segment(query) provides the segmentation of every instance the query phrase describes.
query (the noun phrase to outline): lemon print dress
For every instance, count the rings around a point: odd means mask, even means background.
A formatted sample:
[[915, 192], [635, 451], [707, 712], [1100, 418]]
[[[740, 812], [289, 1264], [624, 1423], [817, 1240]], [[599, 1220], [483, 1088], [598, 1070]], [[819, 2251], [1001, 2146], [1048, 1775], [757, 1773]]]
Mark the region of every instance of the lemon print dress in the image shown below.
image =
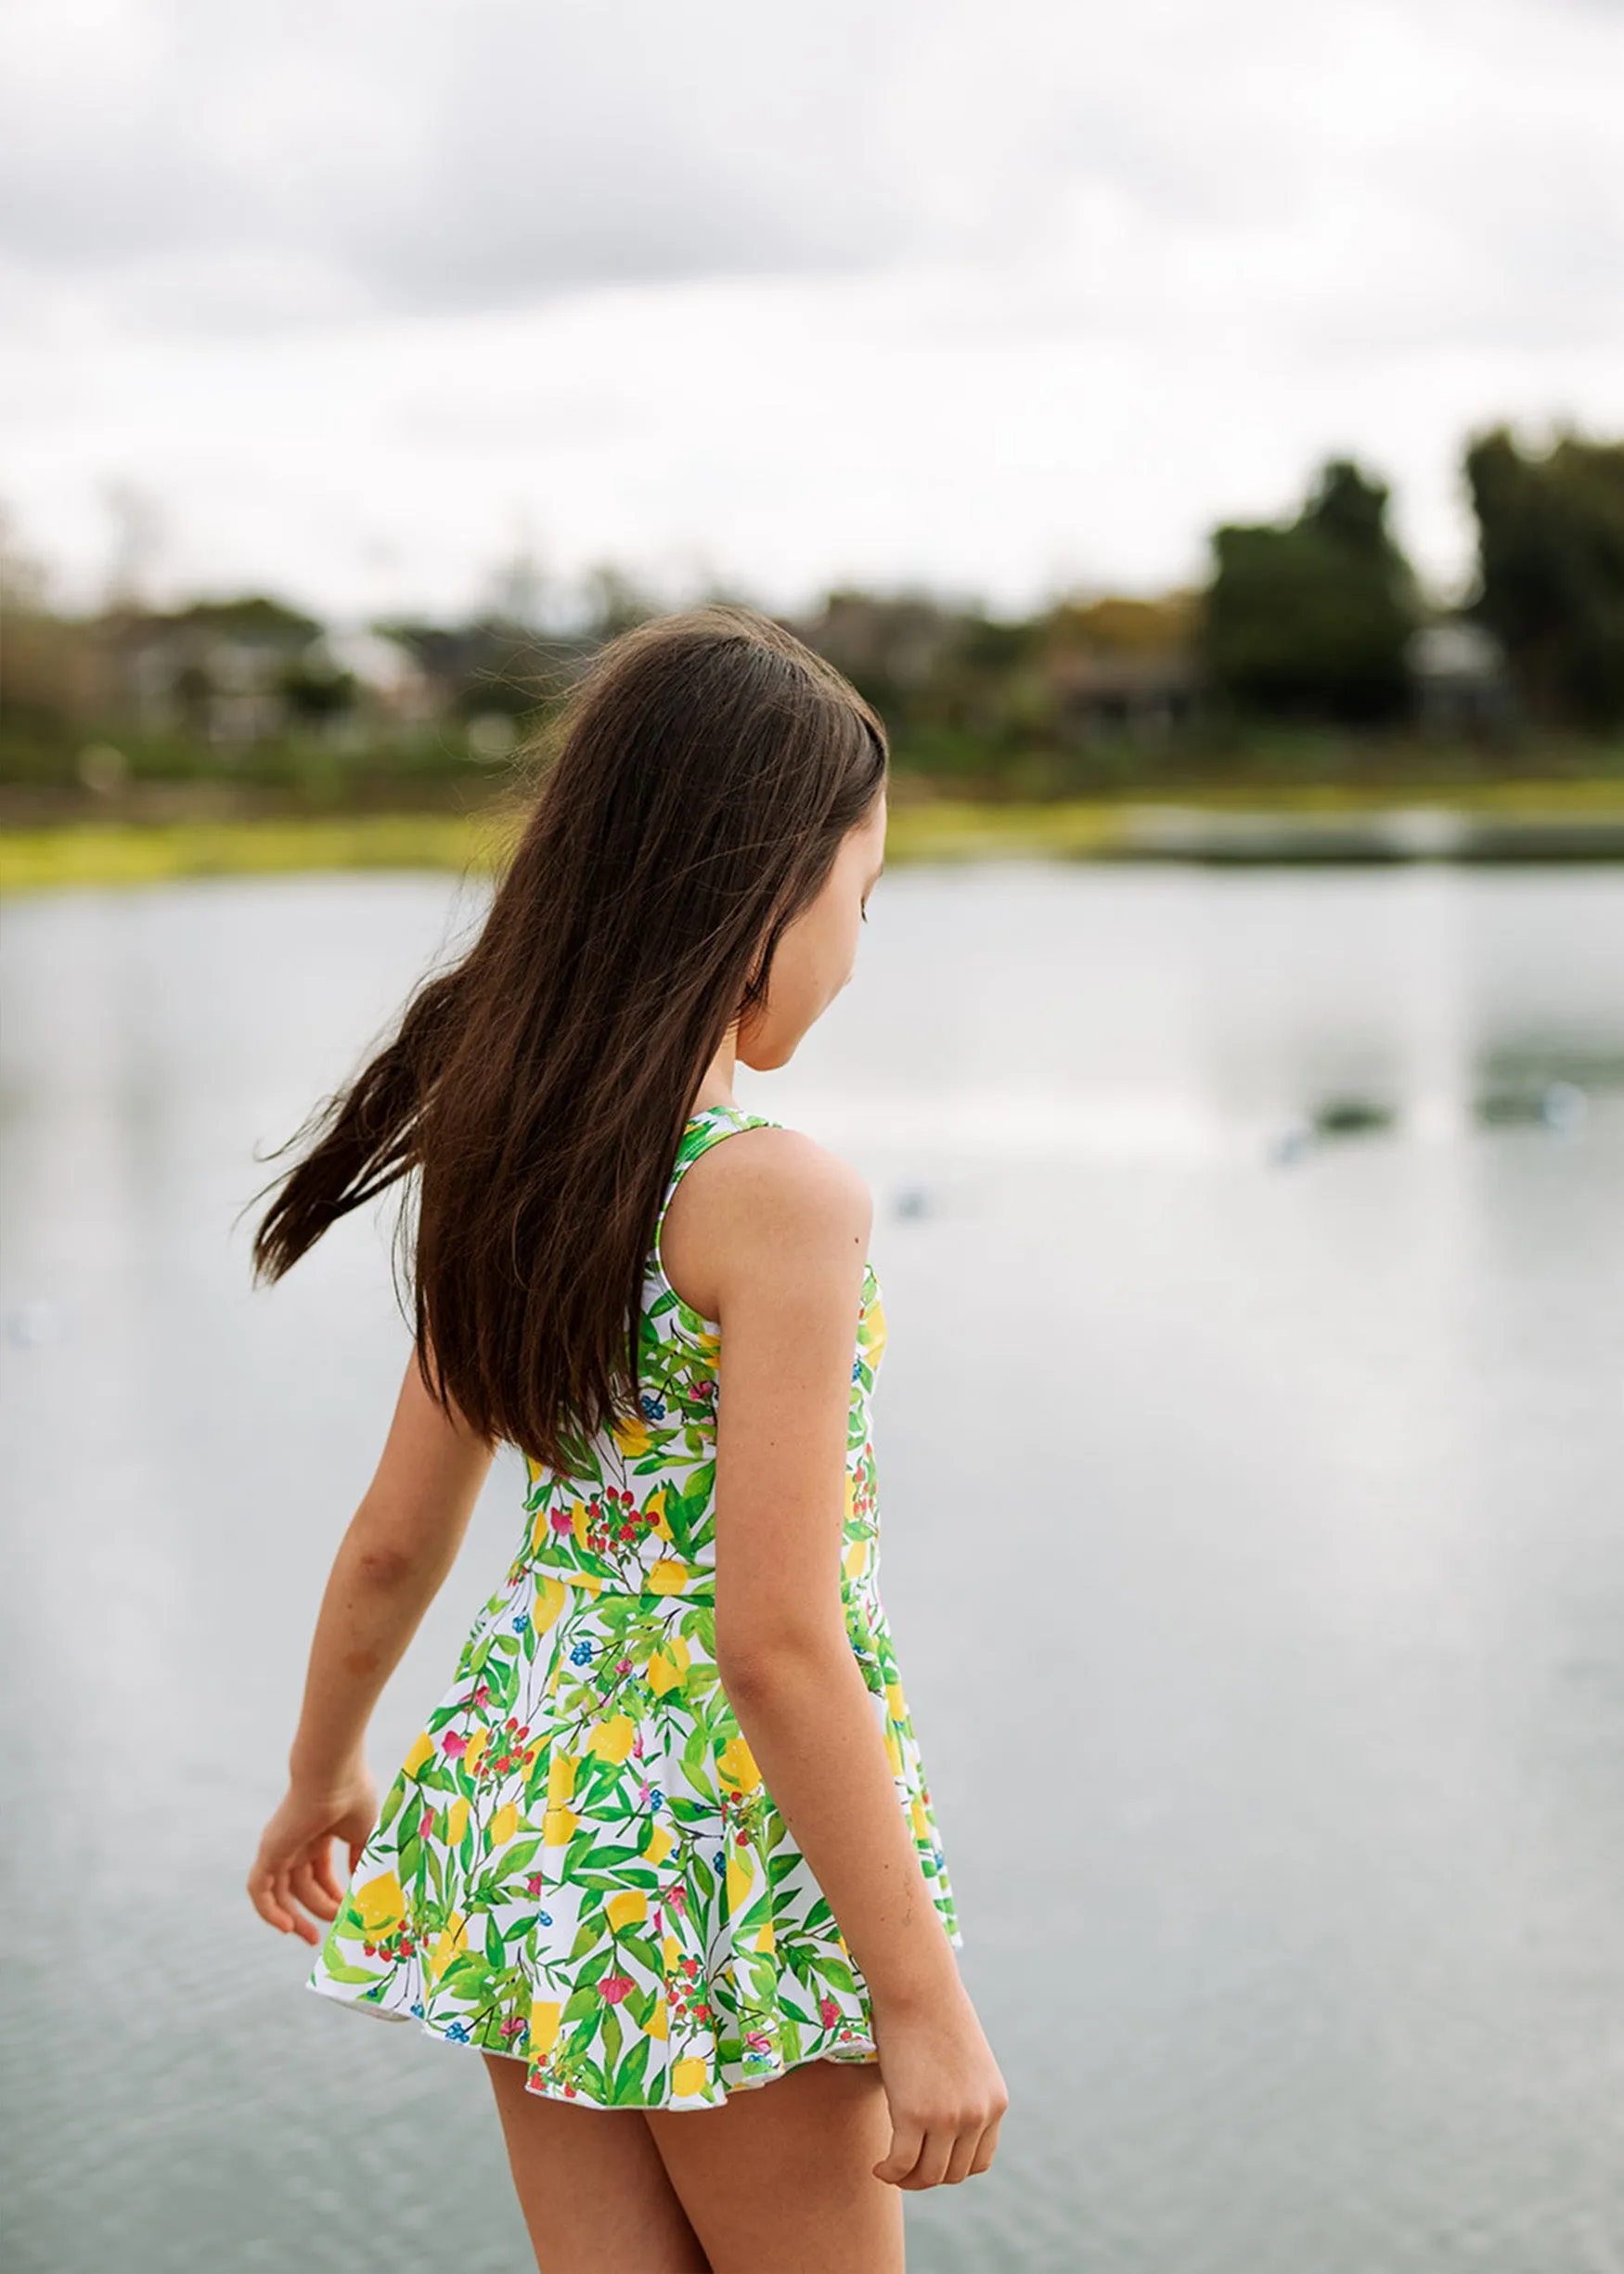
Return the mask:
[[[767, 1791], [716, 1675], [714, 1604], [715, 1463], [719, 1330], [683, 1303], [662, 1270], [658, 1227], [646, 1273], [640, 1324], [641, 1414], [585, 1442], [567, 1475], [528, 1464], [523, 1532], [503, 1588], [482, 1608], [445, 1693], [398, 1772], [307, 1981], [320, 1995], [526, 2062], [528, 2090], [594, 2106], [705, 2109], [813, 2058], [874, 2059], [867, 1991], [818, 1883]], [[878, 1589], [878, 1511], [869, 1401], [886, 1337], [882, 1290], [866, 1264], [851, 1376], [842, 1589], [847, 1627], [926, 1879], [950, 1941], [960, 1941], [943, 1854]], [[682, 1173], [712, 1144], [768, 1118], [715, 1105], [687, 1122], [658, 1222]]]

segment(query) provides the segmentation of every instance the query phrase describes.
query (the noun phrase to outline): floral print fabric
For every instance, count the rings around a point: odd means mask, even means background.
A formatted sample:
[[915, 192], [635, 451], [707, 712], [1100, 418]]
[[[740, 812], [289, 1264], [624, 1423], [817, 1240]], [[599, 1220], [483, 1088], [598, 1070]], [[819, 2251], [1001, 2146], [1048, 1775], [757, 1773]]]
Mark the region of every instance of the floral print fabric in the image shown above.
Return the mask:
[[[523, 1532], [503, 1589], [488, 1599], [464, 1645], [453, 1682], [399, 1769], [307, 1983], [325, 1996], [525, 2061], [529, 2090], [593, 2105], [705, 2108], [811, 2058], [874, 2059], [867, 1993], [822, 1893], [773, 1803], [716, 1675], [714, 1617], [714, 1489], [719, 1332], [678, 1299], [661, 1268], [658, 1230], [645, 1281], [640, 1333], [641, 1413], [574, 1451], [567, 1474], [527, 1466]], [[953, 1898], [878, 1587], [878, 1509], [869, 1402], [886, 1336], [882, 1292], [870, 1264], [865, 1271], [851, 1380], [843, 1589], [848, 1635], [882, 1729], [898, 1796], [945, 1928], [959, 1942]], [[713, 1106], [687, 1123], [659, 1221], [681, 1174], [711, 1144], [767, 1118]]]

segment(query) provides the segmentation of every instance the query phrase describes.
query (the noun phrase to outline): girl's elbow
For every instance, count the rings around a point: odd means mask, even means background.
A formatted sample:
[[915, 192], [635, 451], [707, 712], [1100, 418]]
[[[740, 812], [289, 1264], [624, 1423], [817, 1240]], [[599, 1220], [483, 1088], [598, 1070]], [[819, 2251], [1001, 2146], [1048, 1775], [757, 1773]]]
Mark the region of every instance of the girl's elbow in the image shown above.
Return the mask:
[[717, 1639], [716, 1662], [723, 1689], [734, 1704], [768, 1705], [780, 1698], [800, 1693], [827, 1680], [831, 1666], [847, 1652], [844, 1635], [832, 1637], [817, 1628], [794, 1626], [767, 1633]]

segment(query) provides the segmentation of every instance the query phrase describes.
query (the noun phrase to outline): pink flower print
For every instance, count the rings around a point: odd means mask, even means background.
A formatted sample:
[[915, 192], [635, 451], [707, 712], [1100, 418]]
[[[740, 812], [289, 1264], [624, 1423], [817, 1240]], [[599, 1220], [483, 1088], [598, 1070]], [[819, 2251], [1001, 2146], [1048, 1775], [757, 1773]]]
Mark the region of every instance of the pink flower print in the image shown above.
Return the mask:
[[[640, 1784], [638, 1790], [638, 1807], [648, 1807], [652, 1788], [647, 1780]], [[634, 1741], [634, 1755], [639, 1753], [640, 1738]]]
[[500, 2033], [503, 2036], [510, 2038], [527, 2031], [528, 2023], [524, 2018], [515, 2015], [508, 2018], [501, 2025]]
[[526, 1893], [532, 1897], [538, 1897], [544, 1885], [544, 1876], [539, 1873], [530, 1875], [526, 1881]]
[[[638, 1730], [634, 1735], [632, 1751], [635, 1758], [642, 1759], [644, 1754], [644, 1744], [641, 1731]], [[629, 1660], [619, 1669], [623, 1673], [629, 1671]]]
[[425, 1806], [422, 1810], [419, 1820], [418, 1834], [419, 1840], [427, 1839], [432, 1831], [434, 1821], [434, 1812], [432, 1808]]
[[477, 1706], [482, 1706], [489, 1702], [491, 1692], [487, 1684], [481, 1683], [473, 1692], [472, 1702]]
[[624, 2000], [635, 1985], [632, 1977], [618, 1974], [603, 1976], [597, 1985], [600, 1995], [608, 2004], [617, 2005]]
[[833, 2000], [826, 1996], [819, 1999], [819, 2017], [826, 2028], [833, 2028], [841, 2020], [841, 2009]]
[[754, 2030], [744, 2033], [743, 2043], [747, 2050], [755, 2055], [767, 2055], [772, 2050], [772, 2039], [767, 2032], [761, 2030]]
[[442, 1750], [448, 1759], [456, 1760], [463, 1756], [467, 1750], [467, 1739], [460, 1734], [451, 1730], [445, 1734], [442, 1740]]

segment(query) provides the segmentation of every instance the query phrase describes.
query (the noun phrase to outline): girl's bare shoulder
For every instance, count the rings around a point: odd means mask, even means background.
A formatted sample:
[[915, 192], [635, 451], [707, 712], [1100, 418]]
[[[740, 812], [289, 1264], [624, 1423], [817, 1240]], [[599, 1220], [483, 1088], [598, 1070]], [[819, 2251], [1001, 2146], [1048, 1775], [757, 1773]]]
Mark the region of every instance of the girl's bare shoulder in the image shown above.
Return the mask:
[[709, 1148], [683, 1175], [672, 1198], [661, 1240], [664, 1272], [685, 1301], [709, 1318], [718, 1317], [724, 1290], [741, 1277], [769, 1268], [777, 1277], [790, 1263], [802, 1272], [826, 1266], [836, 1271], [865, 1253], [872, 1221], [872, 1200], [867, 1182], [855, 1168], [802, 1131], [773, 1123], [742, 1130]]

